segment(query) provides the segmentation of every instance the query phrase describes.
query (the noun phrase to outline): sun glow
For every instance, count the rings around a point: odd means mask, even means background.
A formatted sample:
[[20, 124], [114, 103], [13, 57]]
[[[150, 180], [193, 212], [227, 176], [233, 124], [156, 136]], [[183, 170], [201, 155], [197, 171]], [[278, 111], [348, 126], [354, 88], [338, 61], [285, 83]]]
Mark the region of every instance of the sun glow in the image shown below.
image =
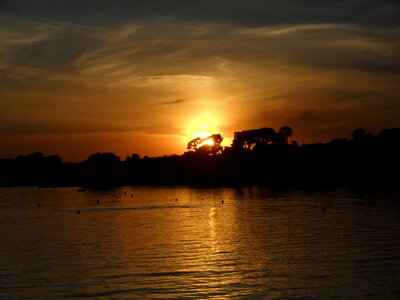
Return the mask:
[[209, 146], [213, 146], [214, 144], [214, 140], [210, 138], [211, 139], [208, 139], [204, 141], [203, 142], [202, 144], [201, 142], [201, 146], [207, 145]]
[[205, 145], [210, 146], [214, 146], [214, 139], [206, 139], [208, 137], [214, 134], [221, 134], [224, 138], [221, 146], [229, 146], [233, 140], [231, 138], [225, 135], [221, 128], [225, 121], [225, 117], [220, 115], [220, 113], [216, 111], [207, 110], [194, 116], [190, 119], [186, 121], [187, 126], [184, 132], [183, 138], [183, 142], [187, 145], [187, 143], [196, 138], [205, 139], [199, 146], [203, 146]]
[[[195, 138], [199, 137], [203, 139], [208, 137], [213, 134], [220, 132], [219, 127], [220, 119], [215, 114], [211, 112], [200, 114], [188, 122], [189, 124], [186, 130], [185, 135], [185, 141], [187, 142]], [[212, 145], [213, 141], [210, 139], [202, 143], [205, 144]]]
[[195, 138], [199, 137], [203, 139], [208, 137], [212, 134], [208, 132], [197, 132], [195, 133], [194, 133], [192, 137]]

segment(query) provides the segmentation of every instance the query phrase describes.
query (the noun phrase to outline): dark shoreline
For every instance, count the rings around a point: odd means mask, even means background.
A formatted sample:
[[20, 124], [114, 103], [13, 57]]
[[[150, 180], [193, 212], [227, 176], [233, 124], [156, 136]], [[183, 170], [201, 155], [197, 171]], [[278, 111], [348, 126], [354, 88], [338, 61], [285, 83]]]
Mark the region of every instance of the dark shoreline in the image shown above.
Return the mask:
[[87, 160], [77, 163], [64, 162], [58, 155], [45, 156], [39, 152], [24, 156], [20, 155], [13, 159], [0, 159], [0, 186], [39, 186], [48, 187], [77, 186], [103, 188], [117, 186], [171, 186], [224, 187], [263, 186], [276, 189], [295, 188], [333, 188], [344, 186], [362, 190], [372, 190], [386, 187], [393, 189], [400, 187], [400, 128], [385, 129], [375, 137], [361, 129], [354, 131], [352, 139], [336, 139], [328, 143], [300, 145], [294, 142], [288, 143], [289, 132], [283, 137], [272, 129], [262, 128], [262, 129], [237, 132], [231, 147], [221, 147], [222, 138], [218, 135], [210, 136], [215, 138], [215, 144], [199, 147], [191, 145], [193, 149], [182, 154], [159, 157], [141, 157], [137, 154], [133, 154], [124, 160], [112, 153], [97, 153], [90, 155]]

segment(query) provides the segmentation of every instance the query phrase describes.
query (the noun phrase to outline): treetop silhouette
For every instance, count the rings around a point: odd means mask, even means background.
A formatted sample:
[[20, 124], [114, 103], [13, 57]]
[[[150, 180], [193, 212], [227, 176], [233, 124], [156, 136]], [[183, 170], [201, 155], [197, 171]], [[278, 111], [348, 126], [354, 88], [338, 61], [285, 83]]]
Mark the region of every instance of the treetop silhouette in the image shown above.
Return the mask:
[[282, 126], [277, 133], [273, 128], [266, 128], [254, 129], [236, 132], [234, 134], [234, 139], [231, 146], [235, 149], [246, 150], [252, 150], [256, 148], [261, 148], [271, 144], [288, 144], [288, 138], [292, 135], [293, 131], [291, 127], [287, 126]]
[[45, 156], [38, 151], [29, 155], [20, 155], [13, 159], [0, 159], [0, 185], [57, 185], [106, 187], [116, 185], [236, 185], [302, 186], [306, 185], [314, 187], [325, 185], [347, 185], [368, 187], [386, 185], [398, 187], [400, 183], [398, 172], [400, 168], [400, 128], [384, 129], [375, 136], [361, 128], [355, 130], [350, 138], [337, 138], [328, 143], [323, 143], [299, 145], [295, 142], [287, 143], [294, 131], [288, 126], [283, 126], [278, 131], [266, 127], [235, 132], [231, 147], [222, 147], [223, 137], [219, 134], [213, 134], [205, 138], [197, 137], [187, 144], [187, 151], [181, 155], [174, 155], [159, 157], [141, 157], [137, 154], [132, 154], [123, 161], [113, 153], [96, 153], [91, 155], [84, 162], [74, 163], [63, 162], [58, 155]]
[[199, 153], [205, 153], [209, 155], [217, 155], [222, 153], [223, 149], [221, 145], [223, 140], [223, 137], [219, 134], [213, 134], [209, 136], [204, 138], [198, 137], [192, 140], [187, 144], [187, 148], [189, 151], [193, 151]]

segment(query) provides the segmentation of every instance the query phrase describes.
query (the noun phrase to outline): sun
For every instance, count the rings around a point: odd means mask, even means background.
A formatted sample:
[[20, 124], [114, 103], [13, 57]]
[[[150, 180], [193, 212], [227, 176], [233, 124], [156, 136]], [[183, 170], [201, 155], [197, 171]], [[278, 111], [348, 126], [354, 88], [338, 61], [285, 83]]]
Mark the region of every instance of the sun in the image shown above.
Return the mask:
[[[212, 134], [219, 133], [219, 126], [220, 118], [217, 117], [217, 115], [211, 112], [207, 112], [198, 115], [189, 121], [186, 130], [185, 134], [185, 138], [186, 142], [198, 137], [204, 139], [212, 135]], [[212, 145], [213, 143], [212, 138], [202, 143], [205, 144]]]
[[208, 132], [195, 132], [192, 137], [195, 138], [199, 137], [203, 139], [208, 137], [212, 134]]
[[205, 146], [203, 145], [209, 146], [213, 146], [215, 144], [213, 139], [210, 138], [206, 140], [201, 143], [201, 146]]
[[214, 134], [222, 134], [224, 138], [222, 145], [225, 146], [229, 146], [232, 141], [230, 137], [225, 136], [221, 130], [221, 128], [225, 121], [225, 116], [221, 115], [220, 112], [208, 109], [194, 116], [191, 116], [190, 119], [186, 120], [187, 127], [185, 128], [182, 141], [186, 144], [192, 140], [197, 138], [206, 139], [203, 143], [199, 146], [203, 146], [205, 145], [210, 146], [214, 146], [214, 139], [207, 139], [206, 138]]

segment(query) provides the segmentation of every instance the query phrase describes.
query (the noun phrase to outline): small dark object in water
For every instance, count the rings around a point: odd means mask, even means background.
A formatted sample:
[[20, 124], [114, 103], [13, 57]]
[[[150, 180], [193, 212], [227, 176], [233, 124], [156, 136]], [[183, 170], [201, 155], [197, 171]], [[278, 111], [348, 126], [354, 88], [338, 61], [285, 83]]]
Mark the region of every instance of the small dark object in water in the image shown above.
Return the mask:
[[178, 201], [177, 197], [176, 199], [175, 197], [175, 201]]
[[322, 209], [322, 212], [326, 212], [326, 208], [324, 206]]
[[41, 206], [41, 204], [39, 202], [37, 206], [38, 206], [39, 209]]
[[131, 199], [133, 197], [132, 193], [131, 195]]
[[224, 204], [224, 200], [221, 200], [221, 203]]
[[126, 191], [124, 194], [126, 195]]
[[99, 200], [97, 200], [96, 203], [99, 204]]
[[77, 210], [77, 214], [79, 215], [80, 214], [80, 210]]

